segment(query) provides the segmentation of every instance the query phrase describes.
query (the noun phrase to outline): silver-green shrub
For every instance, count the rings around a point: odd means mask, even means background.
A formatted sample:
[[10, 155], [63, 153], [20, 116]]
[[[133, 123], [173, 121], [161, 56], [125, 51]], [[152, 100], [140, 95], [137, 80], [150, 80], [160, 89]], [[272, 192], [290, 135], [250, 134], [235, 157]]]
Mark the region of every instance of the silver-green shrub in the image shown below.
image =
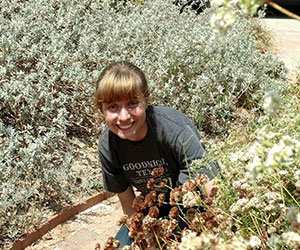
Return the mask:
[[256, 39], [257, 31], [250, 20], [239, 18], [224, 44], [219, 44], [216, 40], [209, 22], [213, 9], [207, 10], [199, 16], [189, 11], [180, 14], [171, 1], [157, 0], [145, 1], [144, 5], [120, 5], [113, 9], [108, 4], [95, 0], [2, 0], [0, 5], [0, 129], [0, 191], [0, 247], [24, 234], [33, 226], [44, 220], [43, 215], [46, 207], [56, 209], [72, 201], [72, 193], [79, 191], [70, 168], [72, 160], [72, 150], [70, 146], [70, 136], [88, 137], [93, 136], [100, 131], [96, 123], [92, 106], [93, 84], [102, 68], [110, 62], [117, 60], [128, 60], [140, 66], [148, 75], [152, 90], [153, 103], [171, 106], [184, 112], [203, 130], [213, 132], [225, 131], [234, 115], [234, 110], [239, 106], [255, 108], [266, 90], [280, 87], [283, 76], [282, 64], [269, 54], [260, 52], [261, 42]]
[[220, 44], [216, 41], [215, 33], [210, 26], [210, 19], [213, 9], [208, 10], [200, 15], [194, 15], [190, 10], [180, 15], [174, 10], [174, 6], [168, 2], [156, 1], [149, 1], [142, 7], [138, 7], [123, 16], [111, 13], [111, 21], [102, 35], [111, 37], [104, 52], [103, 57], [111, 60], [126, 59], [131, 61], [142, 67], [148, 74], [152, 88], [152, 95], [154, 103], [168, 105], [185, 112], [198, 126], [202, 130], [209, 132], [220, 132], [226, 130], [230, 122], [234, 117], [234, 111], [236, 107], [243, 106], [249, 108], [257, 108], [257, 104], [267, 90], [282, 86], [281, 78], [284, 78], [283, 65], [268, 53], [262, 53], [263, 42], [255, 38], [261, 34], [252, 21], [244, 18], [237, 21], [225, 44]]

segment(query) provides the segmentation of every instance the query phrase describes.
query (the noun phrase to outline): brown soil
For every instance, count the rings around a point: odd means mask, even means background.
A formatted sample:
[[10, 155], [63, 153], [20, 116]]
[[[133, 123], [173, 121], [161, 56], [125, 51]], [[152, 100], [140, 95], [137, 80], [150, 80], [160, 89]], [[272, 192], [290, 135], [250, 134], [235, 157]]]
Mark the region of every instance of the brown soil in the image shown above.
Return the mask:
[[122, 215], [122, 211], [116, 195], [114, 195], [101, 203], [92, 207], [81, 213], [75, 216], [70, 220], [58, 226], [46, 234], [38, 241], [26, 249], [31, 250], [43, 250], [47, 249], [56, 250], [84, 250], [95, 249], [95, 245], [99, 242], [102, 247], [106, 242], [107, 238], [110, 236], [114, 236], [118, 230], [119, 226], [117, 224]]

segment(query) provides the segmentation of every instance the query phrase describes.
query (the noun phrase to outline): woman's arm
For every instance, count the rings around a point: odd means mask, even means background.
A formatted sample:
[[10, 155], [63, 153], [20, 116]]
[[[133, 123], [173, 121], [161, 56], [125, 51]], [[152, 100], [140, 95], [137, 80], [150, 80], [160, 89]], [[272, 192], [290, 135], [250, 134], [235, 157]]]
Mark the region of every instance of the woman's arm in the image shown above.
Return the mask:
[[120, 200], [123, 211], [123, 213], [131, 217], [134, 212], [134, 209], [132, 207], [133, 201], [135, 197], [135, 194], [133, 190], [131, 184], [125, 191], [121, 193], [117, 193], [119, 200]]

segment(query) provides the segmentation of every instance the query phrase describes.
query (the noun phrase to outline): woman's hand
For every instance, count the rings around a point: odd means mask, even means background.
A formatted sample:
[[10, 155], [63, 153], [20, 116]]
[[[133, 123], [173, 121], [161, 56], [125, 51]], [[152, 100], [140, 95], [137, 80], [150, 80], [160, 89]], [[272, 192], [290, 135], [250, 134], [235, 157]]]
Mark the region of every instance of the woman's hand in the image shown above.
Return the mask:
[[214, 183], [213, 179], [209, 181], [204, 185], [207, 195], [208, 196], [209, 196], [213, 187], [214, 187], [213, 184]]

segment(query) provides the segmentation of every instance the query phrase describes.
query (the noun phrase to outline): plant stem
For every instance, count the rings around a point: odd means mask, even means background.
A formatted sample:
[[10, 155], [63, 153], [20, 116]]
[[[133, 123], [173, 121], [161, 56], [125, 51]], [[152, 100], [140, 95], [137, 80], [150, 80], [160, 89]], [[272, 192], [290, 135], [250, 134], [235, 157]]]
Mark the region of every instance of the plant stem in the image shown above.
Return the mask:
[[264, 246], [267, 245], [270, 249], [274, 250], [274, 249], [265, 239], [264, 241], [263, 234], [260, 228], [257, 220], [261, 220], [262, 222], [266, 222], [265, 221], [261, 219], [254, 214], [250, 212], [249, 213], [249, 214], [255, 226], [257, 231], [260, 235]]
[[160, 250], [162, 250], [162, 248], [160, 244], [160, 242], [153, 228], [152, 229], [152, 230], [157, 242]]
[[249, 213], [249, 214], [255, 226], [258, 233], [259, 233], [260, 237], [262, 240], [264, 246], [265, 248], [265, 240], [263, 238], [263, 234], [260, 227], [258, 222], [256, 216], [250, 212]]
[[293, 200], [297, 205], [299, 208], [300, 206], [300, 205], [297, 201], [285, 186], [281, 183], [280, 179], [278, 179], [274, 174], [274, 177], [278, 182], [280, 185], [288, 194]]
[[273, 2], [269, 0], [265, 1], [265, 3], [269, 5], [275, 9], [288, 16], [299, 21], [300, 21], [300, 16], [299, 16], [288, 10]]
[[182, 217], [179, 213], [178, 217], [184, 222], [188, 225], [190, 222], [184, 219], [186, 218]]
[[233, 216], [220, 209], [219, 211], [229, 217], [235, 221], [239, 224], [242, 225], [243, 223], [239, 220], [237, 219]]

